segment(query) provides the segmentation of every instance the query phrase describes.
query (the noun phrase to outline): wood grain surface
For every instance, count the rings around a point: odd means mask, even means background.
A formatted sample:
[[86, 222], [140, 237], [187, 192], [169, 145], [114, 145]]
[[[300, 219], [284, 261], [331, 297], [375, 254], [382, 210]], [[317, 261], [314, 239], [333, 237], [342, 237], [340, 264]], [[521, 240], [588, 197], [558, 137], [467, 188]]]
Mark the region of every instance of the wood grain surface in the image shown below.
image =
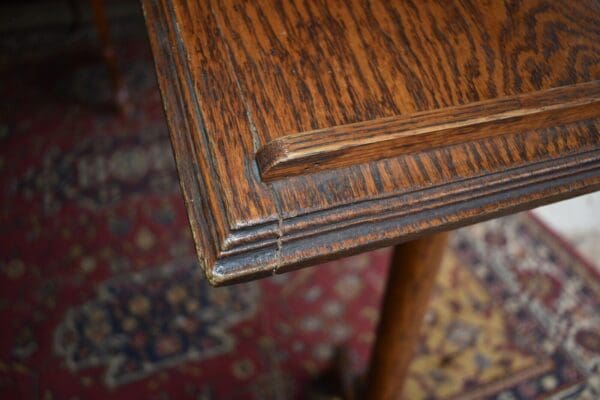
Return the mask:
[[[220, 284], [273, 274], [443, 230], [600, 189], [600, 111], [595, 102], [572, 108], [555, 93], [569, 92], [574, 103], [586, 98], [586, 91], [600, 80], [600, 0], [488, 0], [422, 1], [400, 0], [290, 0], [144, 0], [144, 9], [173, 144], [200, 259], [211, 283]], [[493, 126], [499, 136], [481, 126], [478, 134], [464, 142], [455, 138], [456, 131], [442, 130], [430, 145], [420, 145], [407, 153], [345, 158], [342, 166], [323, 158], [305, 161], [303, 165], [317, 164], [301, 175], [284, 173], [270, 183], [261, 178], [256, 158], [259, 149], [296, 134], [318, 130], [327, 133], [311, 143], [326, 142], [333, 129], [343, 143], [354, 133], [334, 130], [352, 124], [376, 124], [381, 118], [402, 121], [424, 113], [439, 115], [452, 108], [462, 110], [482, 104], [504, 104], [501, 99], [535, 97], [542, 92], [543, 100], [562, 107], [558, 113], [533, 112], [541, 119], [515, 126], [496, 121]], [[527, 107], [511, 107], [517, 114]]]

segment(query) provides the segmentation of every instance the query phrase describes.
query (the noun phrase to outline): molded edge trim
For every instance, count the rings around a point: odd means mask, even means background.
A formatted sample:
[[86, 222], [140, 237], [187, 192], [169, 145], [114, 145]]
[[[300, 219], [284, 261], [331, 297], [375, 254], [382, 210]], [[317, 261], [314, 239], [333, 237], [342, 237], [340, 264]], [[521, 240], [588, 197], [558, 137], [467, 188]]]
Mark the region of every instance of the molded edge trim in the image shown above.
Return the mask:
[[283, 136], [263, 146], [256, 154], [256, 159], [262, 179], [266, 181], [359, 164], [491, 137], [550, 127], [600, 117], [600, 80], [534, 92], [521, 95], [477, 102], [464, 105], [338, 126]]
[[[360, 218], [353, 218], [325, 229], [305, 230], [296, 235], [283, 236], [281, 250], [275, 245], [217, 259], [208, 275], [211, 284], [218, 286], [241, 282], [282, 273], [334, 259], [414, 239], [430, 233], [452, 229], [576, 196], [600, 189], [600, 148], [586, 153], [573, 155], [559, 160], [548, 160], [514, 170], [468, 179], [468, 186], [479, 188], [465, 193], [439, 194], [444, 185], [398, 196], [370, 201], [375, 205], [380, 204], [386, 211]], [[407, 210], [404, 206], [414, 196], [420, 197], [429, 192], [436, 194], [429, 200]], [[433, 212], [438, 218], [431, 218]], [[497, 182], [491, 184], [490, 178]]]

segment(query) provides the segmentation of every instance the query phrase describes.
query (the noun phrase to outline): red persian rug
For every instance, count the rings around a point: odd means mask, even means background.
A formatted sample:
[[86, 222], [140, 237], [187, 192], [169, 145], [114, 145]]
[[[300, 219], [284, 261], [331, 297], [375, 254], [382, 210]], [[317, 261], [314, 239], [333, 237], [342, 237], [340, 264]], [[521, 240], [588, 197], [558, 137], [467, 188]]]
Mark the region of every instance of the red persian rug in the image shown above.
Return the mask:
[[[133, 115], [120, 118], [105, 107], [110, 96], [108, 76], [98, 57], [92, 32], [69, 34], [56, 30], [17, 33], [1, 38], [0, 132], [0, 399], [304, 399], [307, 381], [324, 369], [336, 345], [347, 343], [355, 354], [357, 372], [366, 366], [388, 259], [387, 249], [248, 284], [210, 289], [197, 267], [143, 27], [138, 19], [115, 27], [122, 65], [135, 108]], [[524, 213], [459, 230], [453, 236], [422, 331], [422, 339], [411, 369], [405, 397], [409, 399], [600, 399], [600, 277], [565, 244]]]

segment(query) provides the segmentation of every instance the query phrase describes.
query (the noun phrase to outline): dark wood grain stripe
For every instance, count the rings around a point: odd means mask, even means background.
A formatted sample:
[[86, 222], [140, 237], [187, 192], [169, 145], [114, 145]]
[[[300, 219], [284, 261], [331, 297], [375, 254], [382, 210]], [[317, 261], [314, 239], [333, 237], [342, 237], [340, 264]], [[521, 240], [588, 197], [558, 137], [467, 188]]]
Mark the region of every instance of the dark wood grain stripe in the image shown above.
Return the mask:
[[596, 117], [600, 112], [600, 80], [585, 83], [544, 90], [516, 96], [394, 117], [386, 118], [316, 130], [280, 137], [261, 148], [256, 155], [257, 163], [263, 180], [270, 180], [379, 160], [446, 146], [503, 135], [567, 124]]

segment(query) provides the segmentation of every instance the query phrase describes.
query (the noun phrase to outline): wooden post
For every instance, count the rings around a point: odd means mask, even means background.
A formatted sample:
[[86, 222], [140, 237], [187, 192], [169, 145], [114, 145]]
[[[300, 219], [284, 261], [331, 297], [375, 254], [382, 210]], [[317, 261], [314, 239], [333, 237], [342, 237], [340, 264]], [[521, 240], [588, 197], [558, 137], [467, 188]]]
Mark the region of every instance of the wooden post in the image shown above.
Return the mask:
[[448, 233], [441, 233], [396, 246], [391, 263], [386, 290], [383, 301], [378, 329], [368, 374], [366, 400], [395, 400], [400, 398], [410, 362], [417, 342], [422, 321], [447, 242]]
[[125, 114], [129, 114], [131, 110], [131, 106], [129, 103], [129, 96], [125, 87], [123, 78], [119, 70], [118, 65], [116, 52], [109, 32], [109, 25], [104, 6], [103, 0], [91, 0], [92, 9], [94, 20], [102, 49], [102, 54], [108, 70], [112, 84], [113, 94], [113, 100], [118, 110]]

